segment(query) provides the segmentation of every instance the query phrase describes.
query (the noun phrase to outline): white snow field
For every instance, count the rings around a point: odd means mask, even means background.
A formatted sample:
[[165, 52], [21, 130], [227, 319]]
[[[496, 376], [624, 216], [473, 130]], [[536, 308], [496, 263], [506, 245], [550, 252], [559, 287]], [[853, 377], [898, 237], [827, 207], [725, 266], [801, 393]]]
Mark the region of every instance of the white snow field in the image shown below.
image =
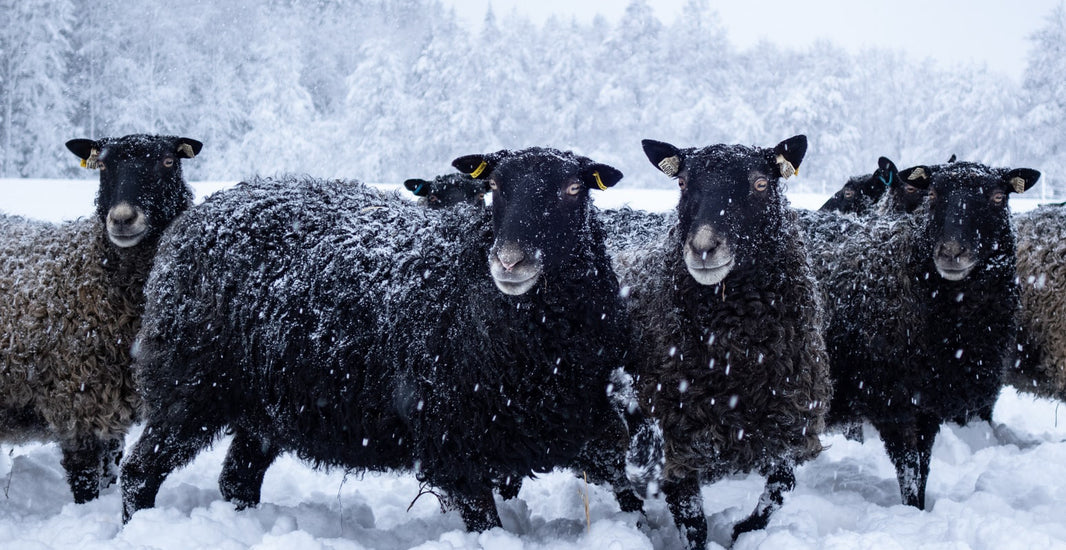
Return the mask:
[[[647, 520], [620, 512], [610, 492], [601, 487], [587, 487], [590, 503], [588, 526], [582, 500], [585, 484], [570, 472], [557, 472], [526, 482], [517, 500], [499, 503], [504, 528], [478, 534], [466, 532], [457, 513], [443, 513], [431, 493], [418, 498], [419, 485], [412, 475], [317, 472], [293, 457], [283, 456], [267, 471], [261, 507], [238, 512], [220, 497], [216, 482], [229, 440], [225, 437], [186, 468], [174, 472], [162, 486], [155, 509], [140, 511], [126, 527], [120, 521], [121, 497], [117, 486], [104, 491], [98, 500], [82, 505], [73, 504], [55, 444], [0, 445], [0, 550], [139, 549], [342, 549], [419, 550], [675, 549], [681, 547], [667, 509], [662, 499], [646, 502]], [[827, 451], [797, 471], [797, 486], [764, 531], [745, 534], [734, 549], [993, 550], [1066, 548], [1066, 410], [1060, 426], [1058, 402], [1033, 398], [1006, 388], [997, 405], [994, 418], [1028, 443], [999, 445], [988, 425], [944, 425], [934, 448], [928, 491], [928, 511], [901, 506], [894, 471], [875, 432], [867, 426], [865, 444], [826, 435]], [[93, 181], [0, 180], [3, 211], [54, 220], [90, 215], [96, 186]], [[751, 511], [762, 489], [761, 477], [741, 475], [702, 489], [711, 528], [711, 549], [727, 543], [731, 525]], [[667, 210], [676, 202], [676, 192], [619, 189], [600, 195], [599, 205]], [[825, 196], [795, 195], [793, 204], [817, 208]], [[227, 185], [223, 183], [197, 183], [198, 197]], [[1035, 201], [1013, 198], [1015, 210], [1033, 208]], [[126, 443], [134, 443], [142, 427], [136, 426]]]

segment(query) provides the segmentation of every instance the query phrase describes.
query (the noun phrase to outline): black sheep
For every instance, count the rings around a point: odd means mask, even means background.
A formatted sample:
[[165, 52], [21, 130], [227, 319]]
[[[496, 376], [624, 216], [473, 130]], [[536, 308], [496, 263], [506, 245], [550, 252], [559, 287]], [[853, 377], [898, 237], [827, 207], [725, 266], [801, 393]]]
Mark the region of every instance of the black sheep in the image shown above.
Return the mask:
[[819, 211], [834, 211], [845, 213], [864, 214], [873, 207], [893, 184], [898, 181], [898, 173], [894, 164], [888, 159], [881, 156], [878, 160], [878, 168], [872, 174], [850, 178], [847, 183], [820, 207]]
[[415, 179], [409, 179], [404, 182], [404, 187], [418, 197], [418, 202], [432, 208], [439, 208], [453, 206], [459, 204], [469, 204], [481, 207], [485, 206], [485, 195], [489, 190], [485, 181], [476, 179], [465, 174], [449, 174], [436, 176], [433, 180]]
[[819, 211], [847, 213], [859, 215], [870, 213], [880, 214], [911, 213], [920, 206], [926, 197], [924, 190], [899, 172], [893, 162], [885, 157], [879, 157], [878, 162], [878, 169], [871, 175], [851, 178], [847, 183], [820, 207]]
[[947, 420], [964, 419], [990, 409], [998, 395], [1005, 363], [1014, 344], [1019, 297], [1015, 276], [1014, 244], [1007, 195], [1031, 188], [1040, 174], [1030, 169], [1005, 170], [964, 162], [938, 167], [914, 167], [909, 180], [929, 189], [930, 202], [908, 217], [874, 220], [832, 247], [837, 260], [821, 282], [828, 297], [826, 338], [835, 386], [829, 419], [835, 424], [868, 420], [878, 429], [897, 472], [904, 504], [924, 508], [931, 449], [940, 424]]
[[447, 506], [459, 509], [470, 531], [500, 526], [491, 488], [559, 466], [585, 469], [591, 479], [613, 482], [623, 510], [638, 511], [642, 503], [626, 486], [623, 461], [629, 435], [610, 393], [612, 372], [622, 365], [628, 326], [615, 279], [603, 245], [603, 229], [590, 206], [589, 190], [611, 187], [623, 176], [616, 169], [570, 153], [535, 148], [458, 158], [454, 166], [489, 182], [493, 192], [491, 214], [462, 206], [428, 210], [394, 194], [383, 195], [354, 183], [307, 181], [256, 181], [214, 195], [169, 231], [147, 289], [148, 307], [136, 362], [138, 381], [149, 406], [146, 429], [123, 467], [124, 519], [150, 505], [167, 473], [189, 461], [227, 426], [235, 434], [219, 482], [224, 497], [240, 506], [257, 504], [264, 473], [277, 455], [288, 450], [316, 464], [366, 470], [408, 470], [439, 490]]
[[650, 161], [668, 176], [677, 178], [682, 191], [674, 222], [644, 249], [616, 256], [616, 265], [632, 319], [635, 345], [633, 364], [642, 410], [659, 421], [665, 444], [665, 462], [661, 487], [680, 533], [690, 548], [703, 548], [708, 534], [699, 487], [733, 473], [757, 471], [767, 476], [766, 490], [753, 514], [734, 528], [734, 536], [766, 526], [770, 514], [782, 504], [783, 493], [794, 487], [794, 466], [817, 455], [831, 388], [821, 330], [820, 309], [794, 213], [790, 211], [778, 180], [794, 174], [806, 151], [806, 138], [798, 135], [770, 149], [721, 144], [700, 149], [679, 149], [667, 143], [644, 140], [644, 149]]

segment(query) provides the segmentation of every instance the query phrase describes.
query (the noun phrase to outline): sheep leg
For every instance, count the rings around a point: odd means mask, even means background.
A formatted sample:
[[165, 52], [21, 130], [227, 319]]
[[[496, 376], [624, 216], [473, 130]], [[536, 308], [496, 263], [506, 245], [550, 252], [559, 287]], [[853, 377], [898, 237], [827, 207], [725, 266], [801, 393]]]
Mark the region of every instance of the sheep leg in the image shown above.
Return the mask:
[[169, 473], [191, 461], [203, 448], [207, 447], [221, 428], [204, 419], [177, 418], [172, 414], [168, 419], [165, 415], [161, 420], [150, 420], [141, 436], [132, 449], [130, 455], [122, 466], [123, 523], [127, 523], [136, 510], [154, 507], [156, 496], [161, 485]]
[[626, 460], [624, 451], [620, 452], [611, 452], [609, 459], [604, 461], [610, 464], [605, 464], [590, 460], [582, 460], [577, 466], [579, 474], [585, 474], [589, 482], [596, 484], [610, 484], [622, 512], [643, 512], [643, 500], [638, 495], [626, 475]]
[[588, 481], [597, 484], [610, 484], [622, 512], [643, 512], [643, 501], [638, 494], [626, 474], [626, 456], [630, 438], [626, 425], [620, 415], [601, 432], [601, 436], [587, 443], [574, 464], [575, 469], [587, 476]]
[[99, 485], [101, 490], [109, 487], [115, 483], [118, 479], [118, 470], [123, 455], [125, 440], [124, 435], [106, 440], [101, 471], [102, 473]]
[[735, 541], [739, 535], [748, 532], [764, 529], [768, 523], [770, 517], [783, 503], [783, 494], [793, 490], [795, 486], [795, 478], [792, 464], [778, 464], [773, 467], [768, 474], [764, 490], [755, 509], [750, 516], [736, 525], [731, 538]]
[[497, 488], [502, 499], [505, 500], [511, 500], [517, 497], [521, 489], [524, 480], [520, 477], [514, 477], [508, 476], [498, 484]]
[[267, 470], [280, 453], [268, 440], [259, 438], [242, 429], [237, 429], [227, 454], [219, 479], [219, 487], [224, 499], [235, 504], [238, 510], [259, 505], [262, 483]]
[[683, 542], [690, 550], [702, 549], [706, 546], [707, 534], [707, 523], [703, 511], [702, 495], [700, 491], [700, 485], [698, 477], [687, 477], [682, 479], [663, 482], [662, 488], [665, 498]]
[[469, 493], [450, 493], [442, 499], [446, 508], [451, 510], [458, 509], [462, 517], [467, 530], [471, 532], [483, 532], [502, 525], [496, 507], [492, 492], [491, 487], [486, 488], [473, 494]]
[[939, 426], [938, 418], [920, 416], [912, 426], [886, 425], [878, 426], [889, 457], [895, 466], [903, 503], [921, 509], [925, 510], [925, 493], [932, 448]]
[[90, 435], [83, 436], [60, 442], [60, 446], [62, 454], [61, 464], [67, 473], [67, 479], [76, 503], [85, 503], [98, 497], [100, 488], [100, 474], [105, 454], [105, 444], [100, 438]]

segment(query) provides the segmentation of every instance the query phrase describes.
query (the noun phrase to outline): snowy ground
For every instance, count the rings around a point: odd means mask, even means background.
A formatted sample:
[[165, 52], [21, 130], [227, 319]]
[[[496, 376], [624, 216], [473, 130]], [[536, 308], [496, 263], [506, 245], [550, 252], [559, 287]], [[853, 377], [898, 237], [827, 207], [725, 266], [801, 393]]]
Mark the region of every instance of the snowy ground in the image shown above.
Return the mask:
[[[216, 481], [229, 440], [225, 438], [187, 467], [174, 473], [161, 488], [155, 509], [139, 512], [125, 528], [120, 524], [120, 494], [114, 486], [93, 503], [74, 505], [59, 463], [59, 451], [53, 444], [0, 445], [0, 548], [13, 550], [78, 549], [316, 549], [447, 550], [483, 548], [492, 550], [605, 549], [678, 549], [677, 535], [663, 500], [646, 502], [647, 521], [619, 511], [609, 490], [589, 486], [591, 528], [587, 527], [581, 495], [586, 485], [570, 473], [558, 472], [525, 483], [517, 500], [499, 503], [505, 528], [479, 534], [466, 533], [456, 513], [443, 514], [432, 494], [414, 501], [420, 487], [411, 476], [314, 471], [290, 456], [283, 457], [267, 472], [261, 507], [240, 512], [220, 499]], [[1058, 423], [1059, 403], [1027, 397], [1008, 389], [1002, 393], [994, 417], [1030, 443], [1023, 445], [998, 445], [989, 426], [944, 426], [935, 444], [928, 490], [928, 511], [901, 506], [893, 469], [875, 432], [868, 428], [864, 445], [834, 435], [825, 437], [826, 453], [798, 470], [797, 487], [765, 531], [744, 535], [734, 548], [797, 549], [936, 550], [1066, 548], [1066, 410], [1063, 425]], [[90, 181], [0, 180], [4, 211], [49, 219], [65, 219], [89, 214], [96, 185]], [[702, 489], [712, 531], [711, 549], [724, 542], [731, 525], [751, 510], [763, 486], [759, 476], [740, 476]], [[601, 195], [600, 206], [625, 204], [659, 211], [671, 208], [677, 192], [616, 190]], [[792, 201], [800, 207], [817, 207], [825, 197], [797, 194]], [[197, 184], [199, 197], [226, 184]], [[1036, 203], [1013, 199], [1016, 209], [1029, 209]], [[127, 443], [135, 440], [141, 428], [136, 427]]]

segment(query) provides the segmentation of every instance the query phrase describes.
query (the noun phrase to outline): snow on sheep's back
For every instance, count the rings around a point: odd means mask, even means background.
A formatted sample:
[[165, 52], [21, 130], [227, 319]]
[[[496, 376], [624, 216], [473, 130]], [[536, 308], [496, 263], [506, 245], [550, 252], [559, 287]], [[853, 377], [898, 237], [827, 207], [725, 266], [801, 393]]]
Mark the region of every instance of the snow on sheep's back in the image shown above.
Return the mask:
[[[5, 197], [0, 203], [0, 212], [57, 222], [74, 219], [92, 214], [98, 180], [93, 173], [91, 178], [66, 180], [60, 179], [0, 179], [0, 196]], [[628, 205], [633, 208], [659, 212], [664, 212], [675, 208], [678, 198], [678, 191], [671, 189], [627, 188], [624, 181], [608, 193], [596, 194], [593, 199], [599, 208], [615, 208]], [[817, 209], [828, 199], [828, 195], [817, 193], [789, 193], [789, 198], [793, 206], [798, 208]], [[210, 181], [190, 182], [196, 194], [197, 203], [213, 192], [230, 187], [236, 182]], [[1030, 210], [1042, 203], [1036, 199], [1023, 197], [1011, 197], [1011, 203], [1014, 213]], [[373, 183], [372, 185], [384, 190], [403, 190], [400, 183]]]

